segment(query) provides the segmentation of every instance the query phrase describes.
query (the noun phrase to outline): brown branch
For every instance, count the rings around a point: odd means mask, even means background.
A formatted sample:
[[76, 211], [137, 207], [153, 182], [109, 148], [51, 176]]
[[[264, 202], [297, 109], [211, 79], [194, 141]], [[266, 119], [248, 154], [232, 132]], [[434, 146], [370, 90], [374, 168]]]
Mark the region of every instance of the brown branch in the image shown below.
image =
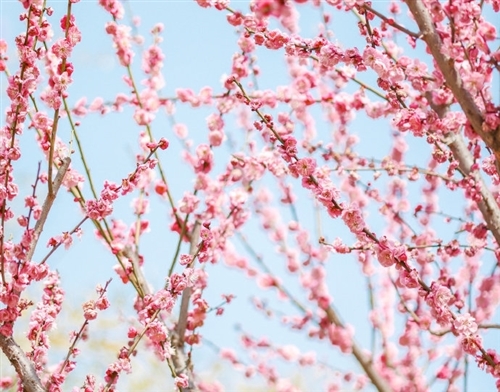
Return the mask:
[[[357, 361], [363, 369], [370, 380], [379, 392], [388, 392], [392, 391], [392, 389], [384, 378], [373, 368], [373, 364], [369, 358], [365, 354], [361, 348], [357, 346], [356, 342], [352, 342], [352, 352]], [[341, 328], [345, 328], [345, 327], [338, 316], [335, 310], [330, 306], [326, 309], [325, 309], [329, 322]]]
[[396, 22], [392, 19], [387, 17], [381, 13], [375, 10], [369, 6], [365, 4], [364, 7], [366, 10], [372, 13], [377, 16], [384, 21], [389, 25], [407, 34], [408, 35], [417, 39], [420, 38], [421, 34], [420, 33], [416, 33], [409, 30]]
[[6, 336], [0, 333], [0, 347], [11, 363], [14, 367], [22, 382], [24, 392], [45, 392], [45, 391], [33, 365], [24, 352], [15, 341], [12, 336]]
[[[184, 341], [185, 333], [187, 325], [187, 316], [190, 298], [192, 291], [191, 287], [187, 287], [184, 291], [182, 296], [181, 305], [177, 327], [177, 335], [178, 340], [177, 344], [180, 349], [184, 346]], [[195, 256], [198, 250], [198, 242], [200, 234], [200, 223], [197, 221], [194, 226], [193, 231], [191, 238], [190, 245], [190, 254], [193, 258]]]
[[500, 329], [500, 324], [482, 324], [478, 325], [479, 330], [480, 329]]
[[[26, 257], [26, 261], [30, 262], [32, 258], [36, 248], [41, 233], [42, 233], [44, 225], [62, 182], [71, 162], [71, 158], [67, 157], [63, 159], [62, 163], [59, 168], [56, 176], [52, 185], [52, 193], [48, 193], [42, 207], [40, 217], [36, 222], [30, 247], [27, 253]], [[49, 177], [49, 183], [51, 180]]]
[[[188, 312], [190, 299], [192, 292], [192, 287], [188, 287], [183, 291], [177, 326], [174, 332], [173, 340], [175, 344], [176, 351], [172, 358], [175, 368], [176, 374], [186, 372], [189, 380], [189, 386], [186, 388], [181, 388], [182, 392], [187, 392], [194, 391], [193, 376], [191, 369], [189, 368], [184, 349], [184, 342], [187, 325]], [[190, 239], [190, 247], [189, 254], [194, 258], [198, 251], [198, 243], [200, 236], [200, 222], [196, 221], [194, 225]]]
[[[135, 287], [138, 294], [142, 299], [144, 296], [152, 294], [151, 290], [147, 282], [139, 263], [139, 255], [137, 252], [137, 247], [135, 251], [130, 246], [126, 246], [122, 251], [121, 254], [131, 262], [132, 266], [132, 274], [128, 277], [133, 286]], [[122, 263], [121, 267], [125, 269]]]
[[422, 33], [423, 40], [427, 43], [428, 47], [440, 70], [444, 77], [447, 84], [475, 132], [479, 135], [486, 144], [493, 152], [498, 162], [500, 162], [500, 127], [494, 130], [488, 131], [483, 130], [484, 117], [479, 109], [470, 93], [466, 90], [460, 77], [455, 68], [454, 59], [447, 56], [443, 53], [442, 48], [443, 44], [434, 24], [428, 9], [425, 5], [422, 0], [405, 0], [412, 14]]
[[467, 175], [471, 175], [479, 186], [479, 187], [482, 198], [477, 204], [488, 227], [492, 233], [497, 243], [500, 244], [500, 209], [493, 195], [487, 187], [481, 175], [477, 171], [471, 172], [470, 168], [474, 163], [472, 155], [468, 149], [462, 136], [463, 135], [450, 133], [446, 137], [451, 137], [453, 141], [448, 145], [455, 158], [459, 163], [459, 168]]
[[[448, 145], [455, 159], [459, 164], [459, 168], [464, 174], [472, 177], [478, 183], [482, 199], [476, 203], [488, 227], [498, 244], [500, 244], [500, 209], [493, 195], [486, 185], [481, 175], [476, 171], [472, 172], [470, 167], [474, 164], [474, 159], [471, 153], [468, 149], [462, 135], [459, 133], [448, 132], [445, 136], [444, 142]], [[427, 98], [432, 108], [437, 114], [442, 119], [448, 109], [446, 106], [438, 106], [432, 103], [430, 93], [427, 93]]]

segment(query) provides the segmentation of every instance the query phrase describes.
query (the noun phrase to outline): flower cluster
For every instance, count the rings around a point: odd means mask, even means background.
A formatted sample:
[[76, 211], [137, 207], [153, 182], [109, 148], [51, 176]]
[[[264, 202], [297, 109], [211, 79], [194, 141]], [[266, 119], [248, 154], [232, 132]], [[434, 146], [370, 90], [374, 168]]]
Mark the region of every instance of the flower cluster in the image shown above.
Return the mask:
[[395, 264], [404, 263], [407, 261], [407, 252], [405, 246], [395, 244], [391, 241], [384, 237], [379, 240], [377, 247], [377, 257], [380, 263], [384, 267], [389, 267]]
[[[27, 354], [47, 390], [63, 390], [67, 375], [76, 368], [77, 340], [87, 338], [86, 327], [109, 303], [101, 287], [98, 299], [83, 303], [83, 327], [73, 335], [66, 359], [50, 370], [47, 365], [48, 334], [61, 310], [63, 295], [58, 275], [49, 269], [51, 254], [73, 244], [73, 234], [82, 235], [81, 225], [91, 218], [97, 236], [118, 262], [114, 268], [123, 283], [130, 283], [137, 292], [134, 308], [138, 314], [116, 359], [105, 371], [104, 386], [96, 386], [96, 377], [88, 375], [81, 390], [114, 391], [121, 373], [132, 371], [131, 357], [138, 353], [142, 337], [160, 361], [168, 361], [176, 388], [218, 392], [221, 384], [196, 381], [192, 355], [211, 316], [228, 317], [224, 307], [235, 299], [234, 293], [223, 294], [224, 303], [210, 307], [207, 295], [210, 270], [219, 262], [242, 273], [267, 295], [287, 303], [279, 309], [268, 298], [252, 297], [255, 311], [313, 339], [325, 341], [360, 362], [367, 375], [338, 371], [328, 383], [327, 390], [362, 389], [371, 381], [379, 390], [428, 390], [429, 371], [420, 366], [424, 358], [436, 363], [431, 379], [454, 386], [464, 374], [464, 355], [474, 355], [478, 367], [500, 380], [499, 354], [483, 346], [482, 330], [490, 327], [500, 298], [497, 242], [500, 237], [498, 138], [500, 114], [491, 85], [500, 63], [500, 52], [492, 44], [498, 35], [485, 10], [500, 12], [499, 2], [413, 0], [407, 3], [410, 19], [395, 1], [383, 13], [382, 5], [363, 0], [253, 0], [248, 4], [230, 4], [229, 0], [196, 0], [197, 5], [225, 12], [228, 28], [235, 30], [236, 51], [228, 60], [218, 88], [206, 86], [196, 91], [172, 85], [173, 97], [165, 90], [166, 81], [176, 83], [163, 69], [165, 60], [176, 56], [164, 50], [161, 22], [150, 29], [150, 42], [136, 33], [141, 19], [132, 17], [132, 27], [124, 23], [125, 9], [119, 0], [98, 0], [110, 20], [104, 27], [122, 67], [125, 90], [110, 98], [68, 99], [76, 72], [73, 57], [82, 38], [72, 8], [78, 0], [68, 0], [67, 11], [59, 20], [59, 37], [52, 29], [49, 18], [56, 12], [42, 0], [23, 0], [20, 21], [27, 26], [14, 41], [20, 67], [10, 73], [6, 42], [0, 39], [0, 70], [6, 74], [6, 121], [0, 132], [0, 268], [0, 334], [13, 338], [16, 321], [32, 304], [22, 295], [31, 284], [46, 278], [42, 300], [31, 310], [28, 337], [31, 349]], [[100, 193], [95, 192], [91, 173], [78, 132], [88, 114], [104, 115], [123, 111], [138, 128], [137, 167], [117, 184], [105, 179]], [[297, 390], [269, 360], [275, 358], [305, 366], [317, 365], [315, 353], [303, 353], [293, 344], [276, 345], [267, 337], [254, 338], [242, 332], [242, 343], [253, 363], [246, 365], [233, 350], [221, 350], [221, 356], [247, 377], [261, 376], [272, 390], [291, 392]], [[371, 354], [356, 342], [353, 327], [340, 321], [345, 298], [337, 296], [334, 282], [351, 264], [337, 262], [344, 259], [357, 259], [370, 296], [369, 320], [375, 343]], [[150, 262], [143, 237], [161, 216], [171, 217], [164, 236], [178, 245], [163, 289], [153, 291], [142, 271]], [[52, 188], [61, 180], [85, 214], [80, 224], [50, 233], [45, 223], [55, 197], [66, 197]], [[24, 194], [14, 175], [27, 156], [23, 150], [26, 119], [48, 164], [48, 175], [40, 164], [33, 190]], [[174, 134], [194, 181], [190, 188], [179, 189], [176, 157], [163, 168], [159, 152], [170, 147], [168, 139], [153, 137], [164, 115], [171, 124], [160, 131]], [[348, 48], [333, 39], [344, 12], [355, 13], [360, 41]], [[286, 85], [270, 85], [265, 78], [267, 63], [260, 58], [265, 51], [284, 58]], [[298, 24], [305, 3], [322, 11], [317, 36], [304, 37]], [[128, 198], [133, 222], [111, 219], [118, 200]], [[186, 109], [203, 112], [201, 128], [193, 126], [194, 117], [179, 123]], [[85, 178], [72, 167], [63, 172], [70, 158], [80, 157], [85, 168]], [[39, 264], [34, 263], [39, 238], [51, 248]], [[447, 194], [465, 203], [461, 211], [442, 201]], [[17, 242], [11, 239], [9, 220], [23, 228]], [[426, 46], [430, 57], [414, 56], [412, 48]], [[15, 204], [22, 196], [28, 213], [18, 215]], [[67, 146], [65, 128], [69, 125], [76, 152]], [[48, 196], [42, 204], [38, 185], [48, 186]], [[459, 227], [441, 235], [442, 226], [456, 222]], [[356, 128], [360, 116], [371, 125]], [[378, 121], [390, 119], [389, 133]], [[22, 361], [9, 353], [9, 358], [17, 367]], [[141, 58], [141, 67], [133, 67], [134, 56]], [[178, 320], [174, 307], [183, 299]], [[2, 378], [0, 385], [10, 386], [14, 381]], [[41, 111], [40, 100], [53, 112]], [[190, 254], [181, 254], [190, 242]], [[88, 179], [90, 191], [81, 186]], [[164, 215], [155, 211], [165, 205]]]
[[50, 271], [51, 272], [44, 271], [47, 275], [44, 284], [44, 292], [41, 302], [37, 304], [36, 310], [31, 314], [30, 321], [30, 327], [27, 336], [31, 343], [31, 350], [28, 355], [35, 365], [38, 371], [42, 371], [48, 359], [48, 350], [50, 346], [48, 334], [55, 326], [56, 319], [61, 310], [65, 292], [61, 289], [59, 276], [56, 272]]

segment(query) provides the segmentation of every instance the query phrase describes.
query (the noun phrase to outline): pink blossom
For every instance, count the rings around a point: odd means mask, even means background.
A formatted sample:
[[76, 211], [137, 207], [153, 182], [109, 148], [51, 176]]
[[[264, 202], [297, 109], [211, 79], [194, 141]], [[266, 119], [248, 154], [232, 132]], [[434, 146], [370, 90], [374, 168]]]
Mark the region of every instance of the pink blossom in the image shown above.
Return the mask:
[[284, 6], [279, 1], [267, 0], [254, 0], [252, 5], [252, 9], [259, 18], [271, 16], [279, 17], [283, 11]]
[[93, 320], [97, 317], [97, 313], [95, 303], [94, 301], [88, 301], [83, 305], [84, 315], [85, 319], [91, 321], [89, 320]]
[[269, 288], [275, 286], [276, 286], [277, 283], [274, 277], [267, 275], [261, 275], [258, 280], [258, 283], [260, 287], [265, 288]]
[[354, 206], [349, 207], [351, 208], [345, 209], [342, 213], [342, 218], [344, 222], [348, 227], [352, 233], [357, 234], [362, 233], [365, 227], [364, 219], [360, 210]]
[[71, 56], [72, 49], [72, 45], [67, 40], [63, 39], [60, 39], [54, 43], [51, 49], [52, 53], [58, 57], [56, 58], [62, 59], [66, 59]]
[[176, 124], [174, 127], [174, 132], [179, 138], [183, 139], [187, 137], [188, 133], [187, 127], [183, 124]]
[[302, 176], [309, 176], [313, 174], [316, 167], [316, 161], [312, 158], [310, 157], [306, 157], [308, 158], [303, 158], [299, 160], [296, 164], [296, 166], [298, 173]]
[[474, 318], [468, 313], [464, 313], [466, 314], [461, 314], [456, 317], [453, 324], [455, 329], [463, 336], [473, 336], [477, 332], [478, 328]]
[[289, 37], [281, 31], [277, 30], [273, 30], [268, 32], [267, 36], [265, 38], [264, 44], [267, 48], [275, 50], [279, 49], [285, 46], [289, 41]]
[[154, 119], [155, 118], [154, 114], [146, 110], [142, 109], [137, 109], [134, 115], [134, 119], [137, 123], [137, 124], [142, 126], [150, 124]]
[[476, 334], [475, 335], [467, 336], [463, 336], [461, 339], [461, 345], [463, 350], [467, 353], [472, 355], [476, 355], [478, 348], [482, 346], [482, 340], [480, 336]]
[[177, 274], [175, 273], [170, 276], [169, 281], [169, 288], [172, 294], [178, 294], [182, 293], [187, 286], [187, 280], [185, 276], [183, 275]]
[[320, 64], [327, 69], [330, 69], [336, 66], [340, 62], [344, 60], [344, 55], [339, 47], [333, 44], [329, 44], [321, 47], [319, 57]]
[[352, 341], [353, 331], [351, 327], [347, 327], [343, 328], [332, 324], [328, 328], [328, 337], [330, 341], [333, 345], [338, 346], [343, 353], [350, 353], [352, 349]]
[[[380, 263], [385, 267], [389, 267], [398, 262], [406, 262], [407, 258], [406, 249], [404, 246], [398, 246], [393, 243], [385, 238], [381, 238], [377, 246], [377, 256]], [[409, 276], [405, 276], [405, 280], [411, 277]]]
[[282, 356], [284, 360], [290, 361], [294, 361], [299, 357], [300, 353], [300, 351], [296, 346], [292, 345], [287, 345], [285, 346], [279, 347], [277, 350], [278, 354]]
[[175, 385], [180, 388], [188, 388], [189, 386], [189, 381], [188, 377], [184, 374], [181, 374], [174, 378]]
[[191, 255], [183, 254], [184, 255], [180, 255], [180, 264], [184, 266], [188, 265], [193, 261], [193, 257]]
[[161, 322], [157, 321], [153, 321], [148, 324], [147, 335], [152, 342], [155, 343], [163, 343], [167, 340], [168, 334], [168, 332], [165, 327]]
[[221, 358], [228, 360], [234, 364], [238, 363], [237, 355], [235, 351], [231, 349], [224, 348], [220, 350], [219, 354]]
[[[111, 35], [113, 39], [114, 45], [116, 49], [116, 53], [119, 59], [122, 66], [128, 66], [131, 64], [134, 53], [131, 49], [130, 27], [123, 25], [119, 25], [114, 22], [108, 22], [105, 28], [107, 33]], [[121, 5], [118, 1], [110, 0], [114, 3]], [[100, 0], [101, 4], [106, 0]]]
[[91, 219], [99, 220], [104, 218], [111, 214], [113, 210], [113, 208], [110, 202], [104, 200], [103, 198], [99, 200], [89, 200], [86, 204], [86, 208], [87, 216]]
[[[427, 304], [431, 307], [431, 311], [433, 315], [436, 319], [439, 324], [443, 326], [448, 326], [451, 322], [451, 314], [449, 306], [456, 301], [448, 288], [438, 284], [434, 283], [430, 287], [431, 291], [427, 295], [425, 299]], [[464, 322], [460, 323], [463, 329]]]
[[204, 8], [207, 8], [212, 6], [212, 1], [214, 0], [196, 0], [197, 4]]
[[118, 0], [99, 0], [99, 4], [114, 17], [117, 19], [119, 19], [123, 18], [124, 14], [124, 10], [122, 5], [120, 1]]
[[4, 377], [0, 378], [0, 387], [4, 389], [11, 388], [14, 383], [14, 382], [11, 377]]
[[216, 114], [210, 114], [206, 119], [209, 130], [212, 131], [218, 130], [218, 131], [222, 130], [224, 126], [224, 122], [221, 116]]
[[196, 173], [208, 173], [212, 169], [213, 163], [213, 153], [208, 145], [201, 144], [197, 147], [196, 154], [198, 159], [195, 165], [195, 169]]
[[213, 131], [209, 132], [209, 139], [210, 145], [216, 147], [221, 145], [225, 137], [224, 138], [224, 133], [221, 131]]

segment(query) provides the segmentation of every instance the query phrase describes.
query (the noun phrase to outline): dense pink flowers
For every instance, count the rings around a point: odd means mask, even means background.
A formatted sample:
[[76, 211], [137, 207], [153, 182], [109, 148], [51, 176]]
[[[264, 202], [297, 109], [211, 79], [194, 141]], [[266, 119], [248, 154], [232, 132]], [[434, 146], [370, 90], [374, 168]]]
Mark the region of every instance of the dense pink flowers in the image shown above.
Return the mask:
[[254, 0], [252, 5], [252, 9], [258, 17], [267, 17], [271, 16], [278, 17], [284, 12], [285, 5], [285, 1], [281, 0]]
[[453, 324], [456, 331], [462, 335], [468, 337], [473, 335], [478, 331], [478, 327], [473, 317], [468, 313], [462, 315], [458, 315], [455, 319]]
[[377, 257], [382, 266], [389, 267], [399, 262], [406, 262], [407, 258], [406, 250], [404, 246], [394, 244], [392, 241], [390, 241], [385, 238], [381, 238], [377, 246]]
[[[431, 307], [431, 312], [441, 326], [449, 326], [452, 320], [452, 315], [449, 306], [455, 302], [455, 298], [447, 287], [433, 283], [431, 287], [431, 291], [426, 295], [426, 303]], [[467, 326], [466, 322], [471, 322], [466, 319], [461, 319], [456, 323], [460, 328], [469, 330], [474, 327]]]
[[209, 173], [213, 166], [213, 153], [208, 145], [199, 145], [196, 150], [197, 159], [195, 163], [195, 169], [196, 173]]
[[124, 14], [124, 10], [123, 6], [121, 2], [117, 0], [99, 0], [99, 4], [114, 17], [114, 18], [119, 19], [123, 18]]
[[[47, 275], [44, 285], [44, 293], [41, 302], [38, 303], [35, 311], [31, 314], [29, 328], [27, 335], [28, 339], [32, 342], [31, 350], [28, 354], [29, 358], [37, 365], [37, 370], [41, 370], [47, 358], [49, 343], [48, 333], [55, 327], [56, 319], [61, 310], [64, 297], [64, 292], [59, 285], [59, 275], [55, 272], [51, 271]], [[4, 328], [2, 328], [2, 333], [5, 333]]]
[[[225, 0], [196, 0], [198, 13], [214, 12], [230, 34], [205, 48], [214, 56], [202, 59], [183, 33], [172, 35], [168, 25], [141, 26], [140, 16], [128, 16], [120, 0], [98, 0], [106, 19], [103, 44], [108, 46], [121, 66], [107, 76], [123, 80], [122, 91], [89, 91], [89, 98], [75, 96], [82, 80], [81, 45], [88, 45], [86, 19], [77, 19], [76, 0], [69, 0], [63, 13], [40, 0], [22, 0], [23, 13], [8, 28], [23, 26], [10, 43], [0, 39], [0, 71], [5, 72], [5, 120], [0, 135], [0, 334], [16, 339], [20, 316], [29, 316], [27, 352], [16, 357], [1, 347], [16, 366], [26, 354], [47, 390], [65, 390], [67, 374], [77, 369], [80, 340], [95, 338], [91, 325], [110, 304], [101, 286], [97, 299], [86, 298], [78, 305], [83, 323], [73, 331], [64, 360], [48, 367], [50, 336], [63, 307], [65, 281], [54, 272], [53, 254], [76, 250], [79, 238], [93, 232], [108, 253], [101, 264], [117, 273], [121, 298], [133, 298], [133, 305], [119, 310], [125, 327], [113, 337], [121, 340], [110, 365], [97, 377], [88, 374], [80, 390], [112, 391], [146, 348], [169, 367], [176, 388], [222, 391], [221, 383], [205, 381], [197, 362], [199, 346], [211, 341], [210, 323], [237, 320], [242, 349], [222, 348], [219, 355], [245, 378], [260, 377], [267, 389], [288, 392], [299, 390], [273, 360], [329, 371], [326, 383], [316, 387], [331, 391], [368, 388], [370, 382], [379, 390], [422, 390], [459, 385], [473, 361], [500, 385], [500, 357], [483, 337], [487, 329], [495, 328], [500, 294], [499, 253], [499, 142], [500, 113], [493, 83], [500, 65], [496, 26], [486, 20], [500, 10], [500, 2], [418, 0], [386, 4], [361, 0], [253, 0], [248, 3]], [[95, 133], [92, 120], [117, 115], [138, 132], [130, 148], [132, 162], [113, 157], [123, 140]], [[239, 290], [248, 290], [255, 313], [292, 331], [300, 340], [287, 342], [288, 336], [251, 336], [257, 332]], [[343, 369], [329, 372], [330, 359], [308, 349], [313, 340], [360, 362], [365, 373]], [[348, 310], [362, 311], [357, 298], [369, 298], [369, 314], [351, 325]], [[206, 31], [216, 30], [209, 16], [198, 20]], [[343, 16], [355, 12], [354, 34], [343, 29], [353, 22]], [[189, 70], [188, 84], [181, 85], [177, 71]], [[309, 7], [320, 11], [318, 23], [310, 23]], [[372, 327], [371, 348], [361, 335]], [[35, 138], [40, 152], [29, 151], [30, 138]], [[231, 56], [219, 64], [217, 55], [228, 50]], [[67, 203], [74, 203], [74, 216], [66, 215]], [[10, 388], [16, 381], [5, 378], [0, 384]], [[215, 80], [214, 86], [199, 86], [201, 80]], [[340, 42], [346, 33], [353, 42]], [[180, 42], [182, 53], [171, 51]], [[196, 40], [205, 44], [203, 33]]]
[[313, 158], [307, 157], [308, 158], [303, 158], [298, 161], [295, 166], [297, 171], [299, 175], [305, 177], [305, 176], [309, 176], [313, 174], [316, 167], [316, 162]]
[[352, 206], [349, 208], [343, 210], [342, 214], [342, 218], [346, 225], [353, 234], [358, 234], [362, 233], [365, 226], [364, 220], [361, 211], [356, 206]]
[[207, 125], [210, 131], [209, 136], [210, 145], [215, 147], [220, 146], [224, 139], [224, 121], [220, 115], [213, 114], [208, 116], [206, 120], [207, 121]]
[[104, 218], [110, 215], [113, 211], [112, 204], [108, 201], [101, 199], [99, 200], [91, 200], [87, 201], [86, 206], [86, 211], [87, 215], [90, 219], [99, 220]]
[[120, 61], [121, 65], [125, 66], [129, 66], [131, 64], [134, 53], [132, 50], [131, 46], [130, 27], [123, 25], [119, 25], [114, 22], [108, 22], [106, 26], [106, 32], [111, 35], [116, 49], [116, 53]]

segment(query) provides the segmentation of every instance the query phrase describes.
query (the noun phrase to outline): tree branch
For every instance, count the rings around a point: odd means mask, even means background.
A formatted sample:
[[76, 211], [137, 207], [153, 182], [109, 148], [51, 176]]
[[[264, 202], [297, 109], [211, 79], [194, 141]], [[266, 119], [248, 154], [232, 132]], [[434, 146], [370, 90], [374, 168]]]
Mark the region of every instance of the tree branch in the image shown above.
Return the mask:
[[[33, 365], [24, 352], [16, 343], [12, 336], [6, 336], [0, 333], [0, 347], [4, 353], [16, 370], [21, 380], [25, 392], [41, 392], [45, 391], [40, 380], [37, 375]], [[40, 217], [35, 225], [34, 232], [26, 258], [26, 261], [31, 261], [39, 239], [51, 208], [70, 164], [71, 160], [68, 156], [63, 161], [60, 167], [52, 185], [52, 194], [50, 191], [43, 204]]]
[[[42, 233], [44, 225], [62, 182], [71, 162], [71, 158], [67, 157], [63, 159], [63, 160], [61, 165], [58, 170], [57, 174], [54, 180], [52, 188], [52, 193], [48, 193], [42, 207], [40, 217], [36, 222], [30, 247], [27, 253], [26, 257], [26, 261], [30, 262], [34, 253], [41, 233]], [[48, 181], [51, 181], [50, 177]]]
[[498, 162], [500, 162], [500, 127], [494, 130], [488, 131], [483, 130], [484, 118], [479, 108], [471, 95], [465, 88], [462, 80], [456, 70], [454, 64], [454, 59], [445, 55], [442, 50], [443, 44], [439, 35], [435, 27], [428, 9], [424, 4], [422, 0], [406, 0], [406, 3], [420, 29], [423, 39], [427, 44], [429, 49], [446, 81], [447, 84], [475, 132], [479, 135], [486, 144], [493, 152]]
[[6, 336], [0, 333], [0, 347], [11, 363], [14, 367], [20, 378], [25, 392], [45, 392], [45, 391], [33, 365], [24, 352], [15, 341], [12, 336]]
[[[459, 133], [448, 132], [445, 136], [445, 141], [453, 154], [454, 159], [458, 161], [460, 170], [466, 175], [472, 176], [477, 183], [482, 197], [477, 203], [479, 209], [488, 227], [498, 244], [500, 244], [500, 209], [493, 195], [489, 190], [482, 177], [477, 171], [471, 172], [471, 167], [474, 162], [473, 156], [466, 146], [463, 136]], [[430, 92], [426, 97], [431, 107], [437, 114], [439, 118], [443, 118], [448, 108], [445, 106], [440, 106], [433, 104]]]
[[386, 17], [385, 15], [381, 13], [369, 6], [365, 4], [364, 7], [366, 10], [372, 13], [377, 16], [384, 21], [389, 25], [412, 37], [417, 39], [420, 38], [421, 34], [419, 32], [417, 33], [414, 32], [397, 23], [394, 19]]
[[[174, 339], [176, 351], [172, 358], [177, 375], [178, 374], [186, 371], [189, 379], [189, 386], [186, 388], [182, 388], [182, 392], [194, 391], [193, 375], [188, 366], [184, 349], [184, 341], [187, 324], [188, 311], [189, 307], [190, 297], [192, 293], [192, 287], [187, 287], [183, 292], [181, 302], [181, 304], [177, 326], [174, 332]], [[190, 239], [190, 247], [189, 254], [193, 257], [195, 256], [198, 250], [198, 243], [200, 236], [200, 224], [197, 220], [194, 225]]]
[[[373, 368], [372, 363], [369, 358], [367, 358], [360, 347], [359, 348], [353, 340], [352, 345], [352, 352], [357, 361], [363, 369], [370, 380], [379, 392], [389, 392], [393, 390], [389, 385], [386, 380], [382, 378], [380, 374]], [[339, 317], [333, 307], [329, 306], [326, 310], [327, 317], [330, 322], [338, 327], [345, 328]]]

